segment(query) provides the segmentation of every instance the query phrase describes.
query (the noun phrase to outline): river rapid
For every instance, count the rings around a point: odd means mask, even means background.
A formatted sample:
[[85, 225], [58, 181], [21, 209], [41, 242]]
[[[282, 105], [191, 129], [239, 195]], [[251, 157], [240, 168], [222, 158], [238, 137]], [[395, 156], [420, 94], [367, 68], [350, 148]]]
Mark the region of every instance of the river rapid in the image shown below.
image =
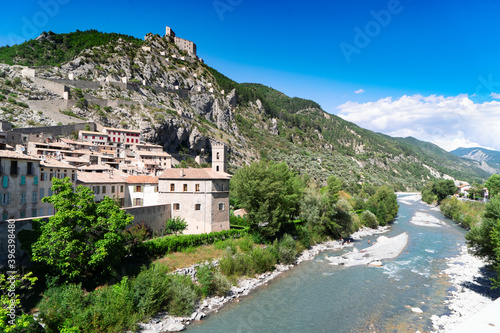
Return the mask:
[[[363, 266], [348, 267], [333, 265], [324, 258], [343, 254], [353, 248], [336, 251], [325, 251], [312, 260], [304, 262], [279, 276], [268, 284], [254, 291], [248, 296], [231, 303], [202, 321], [193, 323], [187, 327], [187, 332], [218, 332], [223, 333], [252, 332], [428, 332], [432, 330], [431, 315], [441, 316], [450, 313], [444, 302], [452, 287], [443, 271], [447, 268], [447, 259], [458, 256], [465, 243], [464, 236], [466, 232], [436, 210], [422, 203], [419, 196], [414, 194], [397, 194], [400, 207], [398, 215], [386, 237], [393, 237], [405, 232], [409, 237], [407, 245], [399, 256], [390, 260], [383, 260], [383, 267]], [[370, 246], [381, 235], [373, 235], [356, 242], [353, 247], [360, 251]]]

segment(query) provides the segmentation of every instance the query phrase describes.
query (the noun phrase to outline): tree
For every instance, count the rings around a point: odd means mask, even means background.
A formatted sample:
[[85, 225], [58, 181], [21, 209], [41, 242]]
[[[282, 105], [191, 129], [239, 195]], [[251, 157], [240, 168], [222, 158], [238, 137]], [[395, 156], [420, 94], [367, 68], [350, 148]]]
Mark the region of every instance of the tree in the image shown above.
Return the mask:
[[496, 273], [497, 277], [492, 279], [494, 288], [500, 288], [500, 197], [499, 195], [486, 204], [484, 213], [482, 223], [473, 227], [466, 235], [466, 239], [470, 248], [475, 255], [485, 258], [491, 262]]
[[75, 191], [69, 178], [62, 179], [54, 178], [52, 186], [53, 196], [42, 198], [43, 202], [53, 203], [56, 213], [46, 222], [38, 219], [41, 234], [37, 242], [32, 245], [33, 255], [33, 261], [47, 263], [55, 274], [61, 276], [64, 281], [86, 281], [86, 279], [107, 273], [121, 261], [125, 254], [125, 245], [123, 233], [124, 228], [132, 222], [133, 216], [120, 209], [116, 202], [107, 196], [99, 203], [94, 201], [94, 195], [90, 188], [78, 186]]
[[187, 227], [187, 224], [184, 219], [178, 216], [168, 219], [166, 222], [165, 229], [167, 233], [172, 233], [176, 235], [176, 237], [178, 233], [182, 233]]
[[397, 197], [395, 194], [393, 189], [390, 186], [386, 185], [378, 188], [373, 196], [370, 197], [367, 204], [369, 210], [376, 216], [378, 221], [380, 225], [384, 226], [394, 220], [398, 212], [399, 206], [397, 202]]
[[498, 174], [493, 174], [485, 183], [485, 185], [488, 190], [490, 198], [492, 198], [498, 194], [499, 192], [500, 194], [500, 175]]
[[439, 180], [434, 182], [432, 188], [433, 193], [437, 194], [438, 202], [440, 202], [447, 197], [456, 193], [457, 189], [455, 185], [453, 180], [446, 180], [442, 179], [444, 180]]
[[235, 174], [231, 181], [231, 194], [247, 212], [250, 223], [250, 230], [260, 234], [264, 237], [269, 239], [274, 238], [276, 234], [283, 231], [285, 224], [294, 218], [299, 214], [300, 202], [303, 195], [304, 184], [301, 178], [296, 173], [289, 169], [286, 163], [277, 163], [270, 161], [260, 161], [239, 169]]

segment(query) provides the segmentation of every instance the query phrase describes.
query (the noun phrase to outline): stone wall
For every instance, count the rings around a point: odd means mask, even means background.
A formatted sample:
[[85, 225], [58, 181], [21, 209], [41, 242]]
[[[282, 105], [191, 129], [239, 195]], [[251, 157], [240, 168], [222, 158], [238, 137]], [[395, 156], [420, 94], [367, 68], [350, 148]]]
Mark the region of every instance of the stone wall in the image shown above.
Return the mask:
[[70, 135], [74, 132], [78, 132], [80, 130], [85, 130], [85, 126], [88, 124], [90, 127], [90, 131], [96, 131], [96, 124], [93, 122], [87, 122], [83, 123], [77, 123], [68, 125], [52, 126], [39, 127], [25, 128], [16, 128], [11, 131], [26, 134], [49, 133], [55, 136], [66, 136]]
[[30, 78], [34, 83], [43, 87], [53, 93], [62, 96], [60, 97], [64, 97], [64, 92], [68, 92], [69, 88], [65, 85], [60, 83], [47, 80], [35, 77]]
[[139, 225], [143, 223], [148, 226], [153, 230], [161, 233], [166, 221], [171, 217], [171, 204], [162, 204], [160, 205], [149, 206], [135, 207], [131, 207], [123, 208], [126, 212], [134, 216], [134, 219], [131, 226]]

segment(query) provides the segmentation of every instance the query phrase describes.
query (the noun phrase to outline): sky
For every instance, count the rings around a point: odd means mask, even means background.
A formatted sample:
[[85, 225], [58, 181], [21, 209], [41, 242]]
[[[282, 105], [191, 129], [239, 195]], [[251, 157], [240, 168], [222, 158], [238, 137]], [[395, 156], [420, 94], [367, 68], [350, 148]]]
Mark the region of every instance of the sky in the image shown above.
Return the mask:
[[209, 65], [238, 82], [258, 82], [279, 90], [292, 97], [296, 96], [317, 101], [326, 112], [337, 115], [362, 127], [393, 136], [410, 136], [437, 144], [446, 150], [476, 146], [500, 150], [500, 65], [500, 44], [497, 40], [500, 32], [500, 2], [491, 0], [475, 2], [460, 0], [321, 0], [302, 1], [222, 0], [105, 1], [47, 0], [7, 1], [2, 6], [0, 17], [0, 46], [10, 45], [34, 38], [44, 31], [60, 33], [90, 29], [128, 34], [141, 38], [149, 32], [164, 35], [166, 25], [171, 26], [178, 36], [196, 42], [199, 56]]

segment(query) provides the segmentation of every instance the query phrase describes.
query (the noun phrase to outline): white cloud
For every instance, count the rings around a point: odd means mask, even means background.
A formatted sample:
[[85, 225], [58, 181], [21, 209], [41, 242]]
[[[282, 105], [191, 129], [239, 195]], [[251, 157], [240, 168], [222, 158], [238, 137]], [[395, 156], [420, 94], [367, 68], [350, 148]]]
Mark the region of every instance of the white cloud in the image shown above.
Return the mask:
[[489, 95], [493, 98], [496, 99], [500, 99], [500, 93], [497, 93], [493, 92]]
[[353, 92], [356, 94], [361, 94], [365, 92], [365, 90], [364, 89], [360, 89]]
[[339, 116], [360, 126], [374, 131], [397, 137], [412, 136], [420, 140], [434, 143], [447, 150], [451, 150], [461, 147], [469, 147], [480, 146], [500, 150], [500, 138], [498, 134], [500, 127], [500, 102], [495, 101], [478, 104], [471, 101], [467, 95], [462, 95], [447, 97], [433, 95], [429, 96], [415, 95], [405, 96], [395, 99], [389, 97], [373, 102], [364, 103], [348, 102], [337, 107]]

